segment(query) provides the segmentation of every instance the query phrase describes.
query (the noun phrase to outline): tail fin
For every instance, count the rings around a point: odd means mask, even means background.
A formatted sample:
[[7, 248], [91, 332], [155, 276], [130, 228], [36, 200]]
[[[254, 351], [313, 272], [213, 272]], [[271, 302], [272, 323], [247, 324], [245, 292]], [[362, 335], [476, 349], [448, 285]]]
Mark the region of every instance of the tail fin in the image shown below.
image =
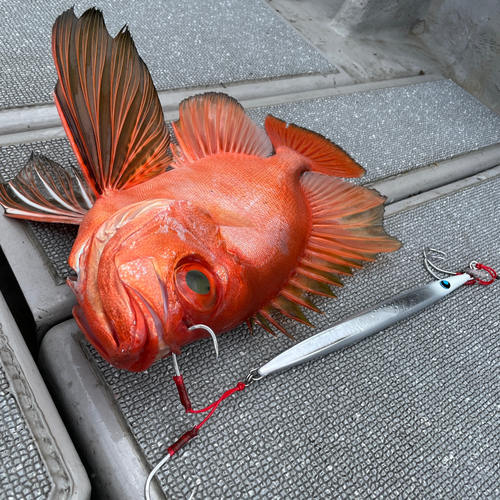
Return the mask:
[[309, 159], [311, 163], [311, 170], [317, 172], [339, 177], [361, 177], [365, 172], [363, 168], [344, 151], [338, 146], [319, 134], [292, 124], [288, 125], [283, 121], [268, 114], [265, 121], [265, 125], [266, 131], [275, 149], [285, 146], [301, 154]]
[[5, 208], [6, 214], [11, 217], [47, 222], [55, 222], [80, 224], [85, 214], [93, 206], [94, 198], [80, 173], [74, 169], [68, 172], [55, 162], [43, 156], [32, 153], [26, 165], [14, 179], [5, 184], [0, 184], [0, 204]]
[[78, 19], [71, 8], [56, 19], [52, 34], [52, 51], [59, 79], [54, 90], [55, 101], [67, 135], [83, 172], [94, 193], [98, 195], [110, 189], [125, 189], [138, 184], [166, 170], [172, 159], [168, 151], [169, 136], [158, 97], [151, 78], [146, 66], [138, 54], [128, 29], [122, 29], [114, 39], [107, 32], [101, 12], [93, 8], [88, 10]]

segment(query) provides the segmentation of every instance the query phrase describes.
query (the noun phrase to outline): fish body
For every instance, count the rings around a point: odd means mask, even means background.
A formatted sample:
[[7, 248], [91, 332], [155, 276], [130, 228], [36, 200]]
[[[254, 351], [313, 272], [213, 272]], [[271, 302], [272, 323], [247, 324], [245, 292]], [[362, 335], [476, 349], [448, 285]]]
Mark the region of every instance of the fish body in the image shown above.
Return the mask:
[[[122, 293], [130, 294], [120, 286], [123, 280], [160, 316], [164, 310], [164, 304], [156, 299], [164, 296], [168, 302], [164, 331], [173, 334], [163, 339], [167, 352], [179, 352], [179, 347], [207, 335], [201, 330], [187, 331], [186, 325], [203, 323], [219, 333], [230, 330], [252, 315], [277, 295], [296, 266], [311, 228], [310, 207], [299, 183], [300, 175], [309, 169], [307, 163], [298, 153], [285, 149], [276, 155], [265, 159], [247, 155], [226, 153], [211, 156], [187, 166], [170, 171], [126, 191], [114, 191], [100, 198], [84, 218], [69, 261], [80, 277], [83, 269], [93, 268], [95, 274], [74, 287], [86, 313], [90, 328], [89, 335], [102, 329], [102, 319], [91, 302], [86, 308], [84, 298], [92, 288], [97, 289], [90, 296], [95, 297], [99, 290], [104, 309], [110, 309]], [[217, 300], [206, 306], [182, 308], [182, 301], [190, 305], [189, 298], [176, 293], [176, 271], [181, 265], [196, 263], [203, 273], [210, 276], [217, 291]], [[114, 232], [115, 221], [122, 220], [116, 215], [140, 205], [142, 213]], [[95, 239], [99, 242], [99, 228], [107, 224], [107, 239], [102, 253], [89, 250]], [[157, 282], [142, 277], [151, 267], [157, 275]], [[116, 284], [109, 274], [117, 269], [120, 279]], [[133, 321], [132, 317], [124, 322], [124, 331], [130, 330]], [[76, 316], [81, 318], [82, 305]]]
[[245, 321], [252, 329], [255, 322], [270, 332], [273, 327], [286, 333], [274, 314], [278, 312], [309, 325], [301, 306], [319, 312], [305, 292], [333, 296], [328, 285], [342, 286], [338, 277], [379, 253], [396, 250], [400, 243], [383, 231], [382, 222], [384, 198], [374, 191], [347, 183], [337, 177], [359, 177], [364, 170], [340, 148], [317, 134], [268, 116], [264, 131], [251, 121], [237, 102], [225, 95], [212, 93], [196, 96], [181, 102], [178, 121], [173, 124], [178, 144], [169, 147], [169, 135], [149, 73], [136, 51], [128, 31], [123, 29], [114, 40], [107, 34], [101, 14], [93, 8], [77, 20], [71, 9], [59, 17], [53, 28], [53, 51], [59, 78], [54, 95], [59, 113], [82, 171], [69, 181], [65, 171], [49, 160], [33, 156], [15, 181], [0, 187], [0, 200], [9, 216], [38, 220], [81, 224], [69, 261], [77, 276], [67, 280], [79, 301], [73, 312], [80, 327], [102, 356], [115, 366], [133, 371], [145, 370], [160, 357], [179, 352], [182, 346], [208, 335], [204, 330], [190, 330], [191, 325], [204, 324], [220, 335]]

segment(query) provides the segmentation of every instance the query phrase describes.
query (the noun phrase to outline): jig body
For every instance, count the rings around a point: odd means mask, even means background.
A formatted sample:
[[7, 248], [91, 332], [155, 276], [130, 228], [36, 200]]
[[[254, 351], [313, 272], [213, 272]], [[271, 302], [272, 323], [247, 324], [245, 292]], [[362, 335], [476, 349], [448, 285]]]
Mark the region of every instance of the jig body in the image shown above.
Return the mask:
[[328, 354], [334, 351], [344, 348], [411, 316], [444, 297], [473, 278], [467, 274], [460, 274], [444, 280], [435, 281], [426, 285], [399, 294], [357, 314], [305, 340], [282, 353], [257, 370], [257, 376], [264, 377]]

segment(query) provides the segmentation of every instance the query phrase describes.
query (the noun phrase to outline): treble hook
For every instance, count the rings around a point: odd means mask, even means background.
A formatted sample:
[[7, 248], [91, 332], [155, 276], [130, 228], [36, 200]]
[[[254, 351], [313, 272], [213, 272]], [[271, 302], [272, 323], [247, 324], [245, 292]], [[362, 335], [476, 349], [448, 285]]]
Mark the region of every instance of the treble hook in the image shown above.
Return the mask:
[[465, 284], [470, 285], [477, 283], [481, 285], [489, 285], [498, 279], [496, 271], [492, 268], [476, 261], [470, 262], [468, 269], [462, 272], [455, 272], [442, 269], [432, 262], [428, 254], [430, 251], [440, 255], [435, 256], [436, 259], [444, 259], [446, 255], [445, 252], [432, 248], [426, 247], [423, 252], [424, 258], [424, 263], [427, 270], [432, 276], [438, 280], [442, 280], [432, 269], [447, 275], [456, 275], [466, 273], [473, 277]]
[[434, 273], [431, 267], [435, 270], [448, 275], [455, 275], [456, 272], [445, 270], [440, 268], [431, 261], [428, 255], [428, 252], [433, 252], [441, 255], [434, 258], [443, 260], [446, 256], [445, 252], [432, 248], [427, 247], [426, 249], [425, 247], [423, 252], [424, 258], [424, 264], [427, 270], [432, 276], [438, 280], [442, 279], [438, 275]]

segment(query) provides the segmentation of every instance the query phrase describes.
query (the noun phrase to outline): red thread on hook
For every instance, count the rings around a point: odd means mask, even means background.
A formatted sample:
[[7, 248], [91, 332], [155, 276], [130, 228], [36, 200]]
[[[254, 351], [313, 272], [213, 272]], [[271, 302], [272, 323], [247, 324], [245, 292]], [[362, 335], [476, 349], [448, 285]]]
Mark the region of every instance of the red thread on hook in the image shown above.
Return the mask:
[[173, 455], [189, 442], [193, 438], [198, 434], [198, 429], [199, 428], [195, 427], [187, 432], [167, 449], [168, 454], [171, 456]]
[[236, 392], [244, 390], [246, 386], [243, 382], [238, 382], [234, 388], [228, 390], [214, 403], [205, 409], [200, 411], [206, 411], [211, 408], [210, 413], [205, 417], [203, 421], [198, 424], [195, 428], [199, 430], [208, 420], [214, 413], [221, 402]]
[[176, 385], [181, 403], [185, 408], [187, 413], [193, 412], [192, 411], [191, 403], [185, 386], [182, 375], [178, 376], [173, 376], [173, 379]]
[[[471, 278], [471, 279], [464, 283], [464, 285], [474, 285], [476, 283], [476, 279], [475, 278]], [[465, 273], [460, 272], [458, 273], [455, 274], [457, 275], [461, 275]]]
[[475, 267], [478, 269], [480, 269], [484, 270], [490, 274], [491, 278], [491, 280], [485, 281], [478, 278], [476, 278], [478, 283], [482, 285], [489, 285], [493, 283], [496, 278], [497, 280], [497, 275], [496, 271], [492, 268], [483, 264], [477, 263]]
[[[497, 274], [494, 269], [490, 267], [480, 263], [475, 263], [475, 269], [485, 270], [492, 278], [489, 280], [483, 280], [477, 277], [473, 276], [472, 279], [467, 281], [464, 285], [473, 285], [477, 283], [481, 285], [486, 286], [492, 284], [497, 278]], [[455, 273], [458, 275], [465, 274], [463, 273]]]
[[236, 392], [243, 390], [246, 386], [243, 382], [239, 382], [235, 387], [224, 392], [219, 399], [207, 407], [200, 410], [193, 410], [185, 386], [182, 375], [178, 376], [174, 376], [173, 378], [178, 390], [181, 402], [185, 408], [187, 413], [203, 413], [209, 411], [208, 415], [198, 424], [193, 428], [187, 432], [167, 449], [168, 454], [171, 456], [178, 451], [189, 442], [192, 438], [196, 437], [200, 429], [209, 419], [214, 413], [221, 402]]

